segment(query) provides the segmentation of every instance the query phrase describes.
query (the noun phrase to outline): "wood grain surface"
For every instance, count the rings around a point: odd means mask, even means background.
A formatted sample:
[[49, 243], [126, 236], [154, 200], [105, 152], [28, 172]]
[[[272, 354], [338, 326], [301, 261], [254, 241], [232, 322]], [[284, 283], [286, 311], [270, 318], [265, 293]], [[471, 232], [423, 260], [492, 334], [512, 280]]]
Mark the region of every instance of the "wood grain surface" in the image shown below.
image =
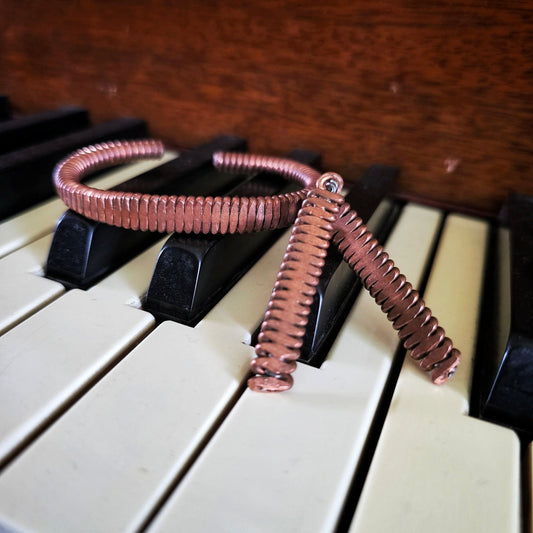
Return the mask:
[[292, 1], [219, 2], [215, 1], [141, 2], [83, 0], [67, 2], [57, 0], [16, 2], [7, 0], [0, 3], [0, 93], [9, 94], [16, 112], [28, 113], [69, 103], [87, 106], [95, 122], [126, 114], [148, 119], [152, 134], [180, 146], [191, 146], [223, 132], [246, 136], [253, 151], [281, 155], [298, 146], [322, 151], [326, 168], [340, 172], [348, 180], [356, 178], [364, 167], [377, 161], [402, 167], [401, 190], [459, 206], [496, 211], [510, 189], [533, 194], [533, 149], [533, 3], [524, 1], [438, 1], [418, 2], [397, 0], [366, 2], [333, 1], [328, 3]]

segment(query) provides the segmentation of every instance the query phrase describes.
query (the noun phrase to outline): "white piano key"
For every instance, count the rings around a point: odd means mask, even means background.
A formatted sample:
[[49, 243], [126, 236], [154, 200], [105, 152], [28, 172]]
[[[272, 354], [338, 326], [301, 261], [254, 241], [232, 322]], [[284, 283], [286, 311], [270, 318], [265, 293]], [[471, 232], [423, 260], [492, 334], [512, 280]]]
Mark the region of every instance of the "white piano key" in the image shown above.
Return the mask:
[[5, 280], [5, 283], [0, 284], [0, 300], [3, 304], [0, 308], [0, 335], [63, 293], [64, 289], [63, 285], [43, 277], [43, 258], [45, 258], [50, 245], [52, 235], [48, 235], [0, 259], [0, 279]]
[[414, 362], [406, 357], [351, 528], [350, 533], [374, 531], [419, 532], [461, 532], [484, 531], [519, 532], [519, 444], [514, 432], [466, 416], [467, 411], [487, 232], [486, 223], [452, 215], [448, 220], [425, 296], [427, 302], [462, 353], [462, 362], [453, 380], [441, 387], [432, 386], [418, 371]]
[[[363, 291], [322, 368], [318, 369], [301, 365], [295, 374], [295, 386], [291, 391], [278, 395], [266, 395], [246, 391], [150, 527], [149, 531], [331, 531], [334, 527], [371, 422], [398, 343], [398, 338], [385, 316], [367, 293]], [[438, 212], [422, 208], [407, 207], [386, 247], [401, 269], [417, 284], [441, 218]]]
[[[0, 223], [0, 258], [25, 245], [53, 231], [58, 218], [65, 212], [66, 208], [61, 199], [56, 198], [44, 202], [6, 220]], [[162, 159], [138, 162], [126, 165], [119, 169], [109, 171], [102, 175], [87, 182], [91, 186], [103, 189], [108, 189], [120, 183], [167, 162], [177, 157], [177, 153], [173, 151], [167, 151]]]
[[39, 204], [0, 223], [0, 258], [52, 232], [57, 220], [66, 209], [65, 205], [58, 197]]
[[[121, 531], [135, 530], [143, 523], [172, 481], [189, 461], [191, 455], [239, 388], [248, 367], [253, 348], [246, 344], [264, 312], [286, 244], [286, 238], [280, 240], [226, 296], [223, 300], [195, 329], [169, 322], [162, 324], [3, 472], [0, 478], [0, 523], [25, 530], [54, 531], [60, 530]], [[101, 292], [101, 299], [105, 299], [107, 293]]]
[[168, 234], [117, 270], [110, 274], [88, 290], [93, 297], [101, 299], [111, 299], [114, 301], [120, 301], [133, 307], [140, 308], [142, 300], [148, 288], [158, 255], [163, 245], [168, 238]]
[[[19, 405], [24, 411], [8, 408], [0, 418], [0, 462], [4, 460], [48, 419], [51, 415], [59, 410], [93, 379], [155, 326], [153, 315], [129, 306], [127, 302], [138, 302], [148, 286], [157, 250], [149, 249], [101, 282], [103, 288], [94, 287], [89, 291], [72, 290], [0, 337], [0, 367], [5, 369], [0, 374], [0, 405]], [[139, 265], [145, 266], [143, 271], [138, 270]], [[19, 256], [20, 250], [10, 255]], [[39, 372], [30, 371], [39, 367]]]
[[70, 401], [98, 375], [153, 326], [153, 317], [147, 313], [108, 301], [102, 302], [74, 289], [13, 329], [0, 338], [0, 435], [0, 461], [2, 461], [53, 415]]

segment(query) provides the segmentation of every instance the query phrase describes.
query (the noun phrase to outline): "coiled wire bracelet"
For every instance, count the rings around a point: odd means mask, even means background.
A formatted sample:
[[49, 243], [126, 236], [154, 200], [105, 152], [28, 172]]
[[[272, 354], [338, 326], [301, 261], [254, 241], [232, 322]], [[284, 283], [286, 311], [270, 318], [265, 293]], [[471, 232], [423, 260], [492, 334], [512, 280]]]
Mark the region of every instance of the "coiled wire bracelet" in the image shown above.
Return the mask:
[[432, 381], [437, 384], [445, 383], [454, 373], [459, 362], [460, 355], [418, 293], [400, 272], [354, 210], [345, 202], [341, 192], [344, 180], [336, 173], [321, 174], [310, 167], [288, 159], [235, 153], [214, 153], [213, 164], [218, 169], [237, 173], [263, 171], [276, 173], [301, 185], [302, 189], [291, 193], [268, 197], [215, 197], [160, 195], [98, 190], [80, 183], [83, 177], [101, 168], [142, 159], [160, 158], [165, 148], [160, 141], [150, 140], [110, 142], [82, 148], [58, 164], [54, 172], [54, 183], [59, 196], [68, 207], [89, 218], [115, 226], [145, 231], [215, 234], [252, 232], [280, 228], [294, 223], [289, 242], [262, 324], [251, 367], [254, 376], [248, 380], [248, 386], [255, 391], [272, 392], [291, 388], [310, 309], [329, 245], [332, 241], [392, 323], [405, 347], [423, 370], [430, 371]]

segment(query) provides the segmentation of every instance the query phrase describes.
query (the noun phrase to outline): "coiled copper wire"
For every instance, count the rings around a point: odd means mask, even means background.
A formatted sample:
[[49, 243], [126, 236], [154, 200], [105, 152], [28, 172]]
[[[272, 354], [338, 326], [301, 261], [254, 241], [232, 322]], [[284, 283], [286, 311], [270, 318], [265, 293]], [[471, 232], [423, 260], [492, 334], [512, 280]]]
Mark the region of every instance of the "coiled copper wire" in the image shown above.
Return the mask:
[[113, 191], [104, 191], [79, 183], [82, 178], [97, 169], [137, 160], [162, 157], [163, 144], [153, 140], [143, 141], [113, 142], [103, 143], [78, 150], [58, 165], [54, 173], [54, 182], [59, 196], [68, 207], [89, 218], [112, 225], [140, 231], [199, 233], [241, 233], [274, 229], [288, 226], [293, 222], [310, 185], [314, 184], [319, 174], [311, 168], [293, 161], [272, 157], [246, 155], [245, 160], [242, 154], [220, 153], [214, 155], [214, 166], [231, 171], [273, 171], [302, 185], [303, 189], [295, 192], [266, 197], [215, 197], [163, 195]]
[[287, 250], [282, 262], [274, 289], [270, 299], [255, 349], [256, 357], [251, 364], [251, 370], [256, 375], [248, 380], [249, 389], [264, 392], [278, 392], [291, 388], [293, 383], [291, 373], [295, 371], [310, 310], [322, 270], [327, 252], [333, 233], [333, 224], [339, 212], [339, 207], [344, 201], [343, 197], [335, 192], [328, 191], [326, 187], [333, 187], [337, 190], [342, 190], [342, 180], [339, 175], [326, 174], [318, 181], [316, 189], [311, 189], [303, 203], [293, 227]]
[[343, 204], [340, 215], [334, 224], [335, 233], [333, 240], [341, 252], [344, 258], [359, 276], [364, 286], [386, 314], [396, 330], [405, 348], [410, 350], [412, 358], [420, 361], [419, 366], [426, 371], [432, 371], [431, 378], [434, 384], [442, 384], [452, 376], [459, 362], [460, 352], [454, 348], [452, 343], [431, 313], [418, 293], [406, 279], [358, 216], [348, 205]]
[[79, 183], [83, 177], [97, 169], [137, 160], [162, 157], [163, 144], [153, 140], [103, 143], [80, 149], [59, 164], [54, 173], [54, 182], [59, 195], [68, 207], [89, 218], [112, 225], [146, 231], [198, 233], [240, 233], [273, 229], [289, 225], [298, 216], [263, 323], [252, 367], [256, 374], [248, 383], [255, 390], [287, 390], [292, 384], [292, 373], [295, 369], [312, 297], [321, 272], [325, 251], [332, 237], [345, 259], [361, 278], [362, 282], [391, 321], [404, 345], [423, 370], [432, 371], [432, 382], [442, 384], [455, 372], [460, 355], [421, 298], [395, 266], [362, 221], [337, 192], [341, 177], [332, 173], [321, 176], [317, 171], [297, 162], [280, 158], [229, 153], [216, 153], [213, 159], [215, 166], [223, 170], [238, 172], [270, 171], [297, 182], [304, 187], [297, 192], [269, 197], [203, 197], [147, 194], [98, 190]]
[[[412, 358], [419, 361], [419, 366], [426, 371], [431, 371], [431, 378], [434, 384], [443, 384], [453, 375], [459, 363], [460, 352], [456, 349], [418, 293], [394, 265], [367, 227], [347, 203], [343, 203], [339, 217], [333, 224], [333, 241], [339, 248], [344, 258], [359, 276], [364, 286], [376, 300], [395, 328], [405, 348], [410, 350]], [[250, 379], [249, 386], [255, 390], [286, 390], [293, 384], [290, 374], [295, 368], [294, 360], [298, 358], [296, 346], [292, 345], [284, 356], [274, 355], [267, 359], [268, 349], [261, 347], [255, 351], [258, 356], [252, 364], [252, 370], [265, 375], [261, 380], [258, 376]], [[247, 170], [248, 162], [253, 160], [241, 154], [238, 168], [240, 172]], [[278, 162], [270, 162], [270, 170], [276, 171]], [[280, 365], [276, 359], [282, 360], [287, 366]], [[282, 171], [288, 173], [286, 161]], [[253, 169], [257, 171], [258, 167], [254, 160]], [[285, 316], [281, 310], [276, 316]], [[299, 259], [305, 264], [305, 257]], [[298, 168], [303, 165], [294, 163]], [[315, 224], [321, 223], [315, 219]]]

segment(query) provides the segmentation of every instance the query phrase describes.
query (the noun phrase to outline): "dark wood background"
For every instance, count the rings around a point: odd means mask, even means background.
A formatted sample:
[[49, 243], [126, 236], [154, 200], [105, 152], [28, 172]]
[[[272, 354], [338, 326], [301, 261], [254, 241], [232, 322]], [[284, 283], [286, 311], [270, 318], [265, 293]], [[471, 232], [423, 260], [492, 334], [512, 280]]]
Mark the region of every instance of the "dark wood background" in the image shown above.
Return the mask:
[[191, 146], [223, 132], [246, 136], [253, 151], [280, 155], [297, 146], [321, 150], [326, 168], [337, 171], [354, 180], [365, 166], [378, 161], [402, 167], [401, 190], [455, 204], [495, 212], [510, 189], [533, 194], [533, 60], [533, 3], [524, 1], [334, 1], [329, 3], [263, 0], [250, 2], [181, 1], [7, 1], [0, 2], [0, 91], [9, 95], [17, 112], [28, 113], [69, 103], [88, 107], [95, 123], [124, 114], [148, 119], [153, 134], [180, 146]]

